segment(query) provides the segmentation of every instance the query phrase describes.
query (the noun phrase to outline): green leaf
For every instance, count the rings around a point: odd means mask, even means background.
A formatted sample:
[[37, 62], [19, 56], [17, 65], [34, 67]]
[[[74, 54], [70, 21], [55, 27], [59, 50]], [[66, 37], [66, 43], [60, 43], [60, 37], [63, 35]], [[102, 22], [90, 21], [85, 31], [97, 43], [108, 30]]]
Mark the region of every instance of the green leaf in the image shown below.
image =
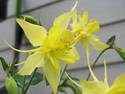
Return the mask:
[[16, 81], [18, 86], [21, 87], [23, 87], [24, 81], [24, 76], [17, 74], [13, 76], [14, 80]]
[[[27, 85], [28, 84], [30, 79], [31, 79], [31, 75], [29, 76], [25, 76], [25, 78], [24, 77], [24, 76], [17, 74], [13, 76], [13, 77], [17, 83], [19, 87], [23, 87], [24, 82], [24, 78], [25, 80], [25, 84]], [[31, 83], [31, 85], [36, 85], [42, 81], [43, 81], [43, 74], [36, 72], [33, 79]]]
[[4, 58], [0, 57], [0, 61], [2, 61], [0, 63], [3, 63], [1, 64], [5, 72], [8, 67], [8, 65], [5, 61]]
[[115, 47], [116, 52], [117, 52], [122, 59], [125, 60], [125, 49], [123, 48]]
[[112, 48], [115, 44], [116, 35], [115, 37], [115, 34], [114, 36], [110, 37], [106, 43], [107, 44]]
[[28, 22], [34, 24], [39, 25], [39, 24], [35, 18], [31, 16], [25, 15], [27, 16], [23, 16], [23, 19]]
[[42, 81], [43, 81], [43, 74], [36, 72], [35, 74], [32, 82], [31, 85], [36, 85]]

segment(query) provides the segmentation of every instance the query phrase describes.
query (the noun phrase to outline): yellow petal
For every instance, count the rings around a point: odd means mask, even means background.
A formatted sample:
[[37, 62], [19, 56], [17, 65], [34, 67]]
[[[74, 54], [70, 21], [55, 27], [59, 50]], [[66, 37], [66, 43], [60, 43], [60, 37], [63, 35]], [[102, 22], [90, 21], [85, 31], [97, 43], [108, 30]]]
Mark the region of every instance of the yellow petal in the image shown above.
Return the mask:
[[72, 17], [76, 7], [77, 7], [78, 1], [76, 1], [73, 7], [70, 11], [63, 14], [56, 18], [54, 22], [54, 25], [61, 27], [62, 29], [66, 29], [69, 24], [69, 23], [71, 19], [71, 17]]
[[89, 20], [89, 16], [88, 12], [84, 12], [82, 16], [82, 24], [85, 25], [87, 24]]
[[72, 17], [72, 23], [71, 24], [72, 32], [77, 32], [81, 29], [81, 25], [82, 24], [78, 23], [78, 16], [76, 11], [74, 11]]
[[114, 79], [113, 86], [124, 85], [125, 87], [125, 73], [120, 74], [115, 80]]
[[80, 83], [83, 89], [83, 94], [101, 94], [99, 93], [103, 94], [107, 94], [107, 92], [109, 89], [109, 88], [106, 83], [99, 81], [101, 82], [91, 81], [87, 81], [83, 80], [81, 81], [80, 82]]
[[89, 40], [87, 39], [81, 39], [81, 43], [84, 49], [85, 47], [85, 49], [88, 48], [89, 48]]
[[107, 94], [125, 94], [125, 73], [123, 73], [119, 75], [114, 81], [112, 86], [111, 87], [111, 88]]
[[62, 52], [62, 53], [57, 54], [57, 58], [58, 58], [66, 63], [71, 64], [76, 62], [80, 57], [79, 53], [77, 52], [76, 48], [71, 48], [70, 50]]
[[50, 48], [56, 48], [56, 46], [60, 46], [56, 43], [58, 42], [62, 32], [62, 29], [60, 27], [56, 26], [52, 26], [45, 41], [45, 45]]
[[119, 86], [113, 87], [109, 90], [107, 94], [125, 94], [125, 85], [117, 85]]
[[44, 59], [43, 55], [39, 52], [35, 52], [35, 53], [31, 55], [27, 58], [23, 67], [19, 72], [19, 74], [24, 75], [30, 75], [35, 69], [36, 68], [40, 66], [43, 66], [44, 64]]
[[48, 57], [54, 68], [55, 67], [57, 70], [60, 66], [60, 65], [58, 61], [53, 57], [49, 55], [48, 56]]
[[[55, 94], [57, 94], [57, 91], [60, 80], [60, 75], [61, 69], [60, 65], [58, 69], [57, 69], [53, 66], [51, 62], [46, 62], [43, 68], [44, 72], [45, 75], [48, 81], [49, 82], [52, 89], [54, 93]], [[55, 62], [57, 62], [56, 60]], [[59, 63], [59, 62], [58, 61], [58, 63]]]
[[105, 49], [109, 47], [110, 46], [100, 41], [98, 37], [94, 35], [90, 35], [92, 36], [89, 38], [89, 41], [96, 50], [100, 51]]
[[23, 29], [26, 36], [33, 46], [41, 46], [46, 36], [46, 32], [47, 33], [45, 28], [41, 26], [33, 24], [30, 23], [25, 21], [22, 19], [16, 19], [17, 22], [22, 28]]
[[90, 33], [97, 32], [100, 28], [100, 26], [99, 21], [98, 23], [95, 19], [94, 21], [91, 21], [91, 22], [87, 24], [88, 30], [87, 32]]
[[54, 22], [54, 25], [59, 27], [63, 29], [63, 30], [67, 28], [68, 25], [70, 20], [71, 20], [71, 17], [73, 13], [72, 11], [65, 13], [56, 18]]
[[62, 33], [60, 37], [60, 43], [68, 46], [71, 45], [71, 44], [73, 41], [75, 37], [74, 37], [73, 33], [68, 30], [66, 30], [63, 32]]

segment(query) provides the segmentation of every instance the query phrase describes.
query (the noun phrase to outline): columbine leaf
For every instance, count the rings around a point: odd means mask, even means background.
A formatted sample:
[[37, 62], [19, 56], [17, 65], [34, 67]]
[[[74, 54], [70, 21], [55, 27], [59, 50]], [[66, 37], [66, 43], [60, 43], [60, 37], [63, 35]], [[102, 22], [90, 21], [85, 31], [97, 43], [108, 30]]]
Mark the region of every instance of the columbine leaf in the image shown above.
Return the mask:
[[[25, 77], [21, 75], [17, 74], [13, 76], [14, 79], [17, 83], [19, 87], [23, 87], [24, 81], [25, 79], [25, 84], [27, 85], [28, 84], [30, 79], [31, 79], [31, 75], [29, 76], [25, 76]], [[31, 83], [31, 85], [36, 85], [45, 79], [43, 79], [43, 74], [36, 72], [33, 79]]]
[[14, 80], [16, 81], [18, 86], [21, 87], [23, 87], [24, 81], [24, 76], [17, 74], [13, 76]]
[[115, 47], [116, 52], [118, 53], [123, 60], [125, 60], [125, 49], [123, 48]]
[[8, 65], [5, 61], [4, 58], [0, 57], [0, 62], [5, 72], [8, 67]]
[[32, 82], [31, 85], [36, 85], [42, 81], [43, 81], [43, 74], [36, 72], [35, 74]]

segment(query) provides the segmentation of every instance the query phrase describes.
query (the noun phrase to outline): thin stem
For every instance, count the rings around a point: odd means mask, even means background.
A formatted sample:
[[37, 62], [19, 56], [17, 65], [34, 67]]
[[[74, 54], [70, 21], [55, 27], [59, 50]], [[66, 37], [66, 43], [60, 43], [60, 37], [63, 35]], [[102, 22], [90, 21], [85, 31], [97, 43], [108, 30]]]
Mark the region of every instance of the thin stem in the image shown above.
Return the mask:
[[[61, 82], [61, 78], [62, 78], [68, 66], [67, 63], [64, 67], [64, 69], [62, 70], [60, 78], [60, 82]], [[59, 86], [58, 89], [59, 91]], [[58, 94], [58, 90], [57, 93]]]
[[[96, 65], [97, 62], [102, 55], [103, 53], [104, 55], [104, 51], [105, 52], [109, 49], [111, 49], [109, 48], [111, 47], [107, 48], [102, 51], [97, 57], [94, 62], [92, 66], [92, 71]], [[91, 75], [90, 71], [86, 79], [86, 80], [90, 80], [89, 79]]]
[[25, 77], [24, 75], [23, 83], [22, 94], [24, 94], [25, 86]]
[[37, 68], [36, 68], [33, 73], [29, 82], [23, 94], [26, 94], [32, 82], [34, 77], [37, 70]]
[[63, 72], [62, 70], [60, 81], [63, 76], [68, 66], [67, 63], [64, 67]]
[[16, 0], [16, 17], [19, 17], [21, 14], [21, 12], [22, 0]]

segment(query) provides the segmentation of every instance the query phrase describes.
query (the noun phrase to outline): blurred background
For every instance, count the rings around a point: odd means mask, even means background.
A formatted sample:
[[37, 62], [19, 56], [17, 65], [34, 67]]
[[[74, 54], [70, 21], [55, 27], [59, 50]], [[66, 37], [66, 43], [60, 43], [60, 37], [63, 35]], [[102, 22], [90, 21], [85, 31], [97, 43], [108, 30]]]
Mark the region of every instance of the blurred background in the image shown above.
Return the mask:
[[[31, 46], [26, 39], [23, 33], [21, 28], [16, 24], [15, 19], [15, 18], [20, 16], [21, 15], [30, 15], [34, 17], [39, 21], [49, 30], [49, 29], [53, 22], [55, 17], [59, 16], [59, 15], [70, 10], [74, 4], [76, 0], [0, 0], [0, 35], [1, 39], [0, 44], [0, 56], [4, 57], [8, 63], [12, 63], [14, 59], [21, 61], [26, 59], [27, 54], [22, 53], [19, 55], [18, 53], [14, 53], [3, 41], [2, 43], [2, 38], [7, 40], [9, 43], [17, 48], [22, 49], [26, 49], [31, 48]], [[90, 19], [95, 19], [99, 21], [101, 25], [101, 31], [97, 33], [104, 42], [109, 38], [114, 35], [116, 35], [116, 41], [119, 46], [125, 49], [125, 0], [78, 0], [78, 4], [77, 9], [81, 15], [84, 11], [88, 11], [90, 15]], [[101, 60], [106, 59], [108, 67], [108, 78], [110, 83], [112, 83], [113, 79], [120, 73], [125, 71], [125, 62], [117, 55], [115, 51], [111, 50], [105, 53], [100, 61], [95, 68], [95, 72], [99, 78], [99, 79], [103, 79], [103, 73], [104, 75], [103, 68], [103, 64]], [[69, 71], [72, 75], [82, 79], [86, 78], [88, 74], [88, 70], [85, 63], [86, 63], [84, 51], [78, 44], [79, 51], [81, 55], [81, 59], [75, 64], [69, 67]], [[40, 84], [34, 87], [30, 87], [29, 94], [49, 94], [50, 90], [49, 87], [45, 88], [44, 84], [40, 83]], [[0, 69], [0, 87], [2, 86], [4, 82], [5, 74], [1, 68]], [[91, 58], [93, 61], [95, 57], [96, 58], [99, 53], [95, 52], [92, 48]]]

